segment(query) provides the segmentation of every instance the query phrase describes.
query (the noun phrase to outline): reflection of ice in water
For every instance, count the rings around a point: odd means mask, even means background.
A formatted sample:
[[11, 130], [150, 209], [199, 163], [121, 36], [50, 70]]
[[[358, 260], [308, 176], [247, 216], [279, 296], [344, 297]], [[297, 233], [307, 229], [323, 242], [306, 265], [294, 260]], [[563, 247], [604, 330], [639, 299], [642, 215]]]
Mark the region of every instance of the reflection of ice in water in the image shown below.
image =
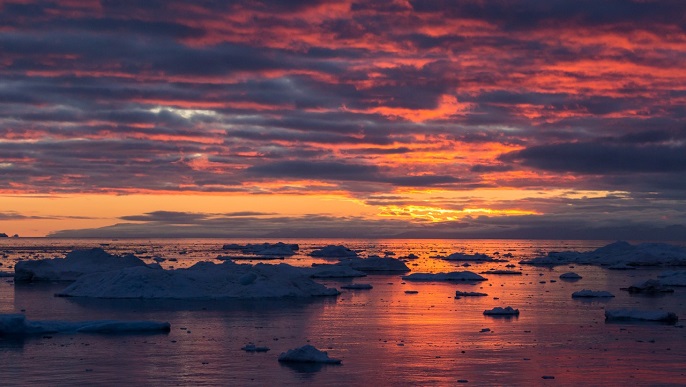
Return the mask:
[[[523, 275], [505, 276], [481, 274], [489, 280], [476, 283], [404, 282], [398, 274], [367, 275], [362, 282], [372, 284], [373, 291], [349, 291], [336, 297], [301, 300], [217, 301], [98, 300], [56, 298], [52, 295], [66, 287], [60, 284], [14, 284], [0, 280], [0, 313], [16, 313], [22, 309], [33, 320], [168, 320], [173, 328], [167, 336], [54, 335], [50, 338], [32, 337], [19, 342], [0, 337], [0, 359], [13, 367], [0, 367], [1, 380], [26, 385], [58, 380], [63, 384], [83, 383], [84, 374], [103, 383], [242, 385], [389, 385], [450, 385], [462, 379], [474, 384], [538, 385], [542, 376], [551, 376], [566, 384], [665, 384], [683, 381], [682, 365], [686, 352], [686, 339], [680, 326], [647, 324], [604, 324], [604, 309], [669, 310], [686, 317], [686, 292], [681, 288], [660, 298], [630, 295], [617, 289], [658, 276], [664, 269], [639, 269], [632, 272], [617, 272], [589, 266], [532, 267], [518, 265], [519, 260], [536, 256], [538, 251], [577, 249], [585, 252], [601, 246], [606, 242], [494, 241], [423, 241], [299, 240], [300, 251], [282, 262], [304, 267], [330, 261], [306, 256], [313, 248], [342, 243], [365, 256], [393, 251], [396, 258], [414, 254], [419, 258], [406, 262], [413, 272], [438, 273], [464, 270], [459, 263], [430, 258], [431, 250], [449, 252], [513, 254], [507, 263], [471, 263], [474, 272], [506, 268], [506, 264], [516, 264]], [[148, 264], [156, 257], [175, 258], [177, 262], [162, 261], [162, 266], [188, 267], [200, 260], [214, 260], [227, 240], [52, 241], [48, 250], [34, 244], [46, 241], [17, 239], [11, 247], [3, 240], [0, 249], [7, 252], [0, 269], [7, 270], [17, 257], [39, 255], [47, 257], [61, 256], [79, 243], [91, 248], [106, 242], [105, 251], [118, 254], [134, 252]], [[278, 354], [309, 343], [343, 360], [343, 367], [290, 367], [277, 362]], [[572, 300], [571, 293], [584, 289], [607, 289], [617, 296], [606, 301], [587, 303]], [[495, 319], [481, 314], [485, 310], [510, 304], [523, 311], [518, 319]], [[571, 269], [584, 278], [574, 282], [550, 282]], [[272, 350], [262, 353], [249, 353], [239, 349], [251, 341]], [[349, 279], [317, 279], [328, 287], [340, 288]], [[485, 293], [489, 296], [455, 298], [456, 291]], [[239, 240], [235, 243], [261, 243], [265, 240]], [[409, 297], [404, 290], [418, 291]], [[478, 332], [486, 326], [491, 332]]]

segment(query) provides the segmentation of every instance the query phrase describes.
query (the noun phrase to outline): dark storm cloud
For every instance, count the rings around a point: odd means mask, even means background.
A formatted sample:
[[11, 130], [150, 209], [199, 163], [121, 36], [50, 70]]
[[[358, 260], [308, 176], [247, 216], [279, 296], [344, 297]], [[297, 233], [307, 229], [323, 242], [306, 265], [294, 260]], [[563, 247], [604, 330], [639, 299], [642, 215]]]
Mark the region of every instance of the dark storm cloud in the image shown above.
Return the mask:
[[634, 146], [594, 143], [563, 143], [549, 145], [535, 146], [501, 156], [501, 160], [520, 162], [524, 165], [540, 169], [558, 172], [569, 172], [585, 174], [599, 174], [651, 172], [657, 173], [686, 171], [686, 147], [682, 145], [670, 146]]

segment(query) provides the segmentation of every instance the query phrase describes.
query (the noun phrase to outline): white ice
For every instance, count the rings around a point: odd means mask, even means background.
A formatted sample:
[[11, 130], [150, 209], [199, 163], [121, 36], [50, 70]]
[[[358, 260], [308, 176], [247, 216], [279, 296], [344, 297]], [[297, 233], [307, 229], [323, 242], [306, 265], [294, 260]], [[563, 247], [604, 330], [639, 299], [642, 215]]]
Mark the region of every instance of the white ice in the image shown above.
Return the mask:
[[316, 249], [309, 254], [313, 257], [326, 258], [352, 258], [357, 257], [357, 253], [342, 245], [329, 245], [320, 249]]

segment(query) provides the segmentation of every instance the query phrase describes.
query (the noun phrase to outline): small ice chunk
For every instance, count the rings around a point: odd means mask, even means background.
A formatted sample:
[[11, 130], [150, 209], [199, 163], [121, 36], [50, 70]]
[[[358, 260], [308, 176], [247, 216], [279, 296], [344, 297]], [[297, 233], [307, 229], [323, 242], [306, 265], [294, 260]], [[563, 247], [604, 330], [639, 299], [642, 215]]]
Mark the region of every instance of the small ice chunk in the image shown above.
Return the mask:
[[558, 277], [561, 279], [572, 280], [582, 279], [583, 277], [578, 274], [574, 272], [567, 272], [562, 274]]
[[339, 265], [352, 267], [352, 269], [364, 272], [406, 272], [410, 270], [405, 263], [398, 259], [387, 257], [371, 256], [365, 259], [361, 258], [351, 258], [343, 260], [337, 264]]
[[615, 297], [613, 294], [607, 291], [596, 291], [585, 289], [578, 291], [572, 293], [572, 298], [608, 298]]
[[457, 290], [455, 295], [456, 299], [457, 297], [468, 296], [487, 296], [487, 294], [486, 293], [474, 292], [466, 292]]
[[289, 350], [281, 354], [278, 358], [279, 362], [315, 363], [336, 364], [341, 364], [341, 360], [329, 357], [327, 351], [321, 351], [311, 345], [306, 345], [301, 347]]
[[481, 274], [485, 274], [504, 275], [521, 275], [522, 273], [521, 271], [511, 270], [498, 270], [492, 269], [494, 270], [490, 270], [479, 273]]
[[311, 278], [345, 278], [364, 277], [368, 275], [362, 271], [356, 270], [349, 266], [336, 264], [335, 265], [327, 264], [313, 265], [311, 268], [304, 268]]
[[657, 321], [662, 322], [675, 323], [678, 321], [678, 317], [675, 313], [658, 310], [653, 310], [647, 311], [631, 309], [614, 309], [612, 310], [606, 310], [605, 315], [606, 321], [630, 321], [634, 320], [639, 321]]
[[485, 315], [498, 316], [518, 316], [520, 311], [509, 306], [506, 307], [496, 307], [490, 310], [486, 310], [482, 313]]
[[266, 352], [270, 350], [271, 349], [265, 346], [257, 346], [253, 343], [249, 343], [242, 347], [241, 349], [247, 352]]

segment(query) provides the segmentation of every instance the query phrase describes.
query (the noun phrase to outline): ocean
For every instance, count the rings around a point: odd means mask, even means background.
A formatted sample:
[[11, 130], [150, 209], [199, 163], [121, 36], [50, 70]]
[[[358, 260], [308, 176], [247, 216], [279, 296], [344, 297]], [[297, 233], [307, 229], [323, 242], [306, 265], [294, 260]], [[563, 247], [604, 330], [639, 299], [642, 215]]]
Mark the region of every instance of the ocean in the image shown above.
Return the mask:
[[[412, 272], [439, 272], [469, 270], [477, 273], [513, 264], [522, 275], [487, 275], [488, 281], [477, 283], [405, 282], [399, 274], [377, 274], [348, 280], [317, 280], [332, 288], [351, 283], [372, 284], [371, 290], [341, 290], [340, 296], [297, 300], [180, 301], [176, 300], [112, 300], [53, 297], [67, 285], [63, 283], [14, 283], [11, 277], [0, 278], [0, 313], [24, 313], [29, 320], [150, 320], [171, 322], [171, 332], [159, 334], [108, 334], [64, 333], [17, 337], [0, 337], [0, 379], [3, 385], [233, 385], [240, 386], [303, 385], [326, 386], [451, 385], [466, 381], [471, 385], [686, 385], [686, 333], [682, 323], [606, 323], [604, 315], [605, 308], [664, 309], [686, 318], [686, 288], [676, 288], [674, 293], [657, 296], [633, 295], [619, 289], [655, 276], [665, 268], [645, 268], [629, 271], [615, 271], [593, 266], [538, 267], [518, 264], [520, 260], [564, 250], [589, 251], [613, 241], [481, 240], [415, 240], [309, 239], [280, 241], [299, 244], [300, 252], [291, 258], [265, 262], [307, 266], [332, 260], [311, 258], [307, 254], [315, 248], [331, 244], [347, 246], [361, 254], [400, 257], [413, 253], [420, 258], [406, 261]], [[215, 261], [218, 255], [225, 255], [222, 244], [274, 242], [278, 240], [186, 239], [89, 239], [1, 238], [0, 243], [0, 272], [11, 273], [16, 260], [60, 257], [74, 249], [100, 247], [113, 254], [133, 253], [151, 264], [156, 256], [164, 258], [164, 269], [188, 267], [199, 261]], [[276, 361], [280, 353], [308, 343], [343, 361], [341, 365], [288, 365]], [[434, 257], [458, 252], [507, 258], [508, 262], [471, 263], [469, 267]], [[614, 298], [586, 301], [571, 298], [571, 293], [580, 289], [605, 290], [615, 294]], [[483, 310], [509, 305], [520, 310], [518, 318], [496, 318], [483, 315]], [[240, 349], [249, 343], [271, 348], [268, 352], [250, 353]], [[584, 278], [574, 282], [560, 280], [560, 274], [573, 270]], [[488, 293], [487, 297], [455, 297], [456, 290]], [[245, 255], [240, 263], [262, 262]]]

